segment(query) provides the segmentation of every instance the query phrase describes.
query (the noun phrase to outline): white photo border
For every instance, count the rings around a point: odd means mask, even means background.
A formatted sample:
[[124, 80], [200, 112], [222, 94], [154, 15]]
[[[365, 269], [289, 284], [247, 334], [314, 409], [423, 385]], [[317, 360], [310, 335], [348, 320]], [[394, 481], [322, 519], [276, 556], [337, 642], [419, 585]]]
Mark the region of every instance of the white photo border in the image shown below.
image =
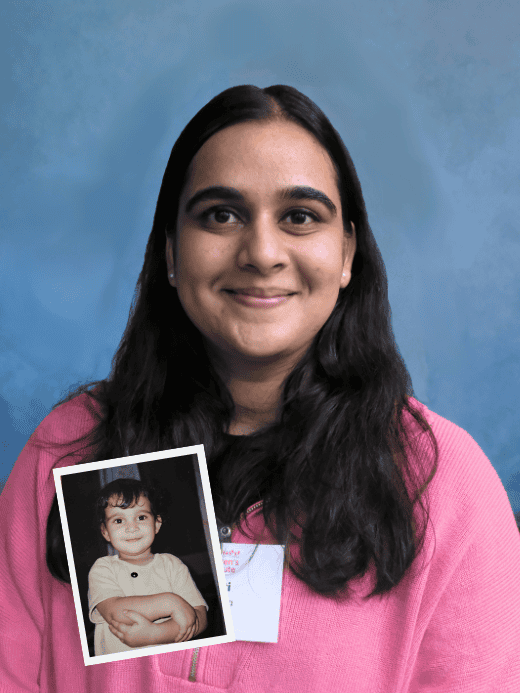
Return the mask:
[[[101, 461], [63, 467], [55, 467], [53, 471], [66, 551], [84, 661], [86, 665], [98, 664], [175, 651], [191, 649], [236, 641], [234, 632], [230, 605], [226, 591], [226, 582], [220, 548], [219, 538], [203, 444]], [[174, 457], [186, 456], [187, 455], [196, 455], [198, 463], [208, 523], [221, 603], [227, 634], [208, 638], [204, 640], [191, 641], [141, 648], [132, 651], [103, 655], [91, 656], [89, 651], [77, 578], [61, 481], [61, 476], [78, 473], [120, 467]]]

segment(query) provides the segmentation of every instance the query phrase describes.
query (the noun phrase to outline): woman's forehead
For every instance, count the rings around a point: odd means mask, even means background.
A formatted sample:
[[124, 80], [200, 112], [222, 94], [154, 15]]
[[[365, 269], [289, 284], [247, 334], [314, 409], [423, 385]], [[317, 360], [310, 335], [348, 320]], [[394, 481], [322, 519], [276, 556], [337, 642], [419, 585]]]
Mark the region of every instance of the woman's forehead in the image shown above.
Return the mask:
[[278, 187], [304, 185], [326, 190], [327, 194], [334, 194], [339, 198], [336, 171], [329, 154], [313, 135], [304, 128], [290, 121], [276, 120], [272, 121], [254, 121], [233, 125], [213, 135], [199, 150], [192, 161], [188, 171], [187, 181], [183, 194], [183, 198], [208, 185], [225, 185], [252, 192], [261, 189], [273, 191]]

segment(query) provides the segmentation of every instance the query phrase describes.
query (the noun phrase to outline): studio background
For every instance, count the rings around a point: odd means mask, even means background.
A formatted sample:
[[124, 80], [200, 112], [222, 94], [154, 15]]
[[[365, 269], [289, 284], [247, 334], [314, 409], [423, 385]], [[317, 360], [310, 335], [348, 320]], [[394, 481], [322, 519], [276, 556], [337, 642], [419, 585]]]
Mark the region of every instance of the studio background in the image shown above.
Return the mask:
[[268, 2], [116, 0], [112, 2], [55, 0], [50, 3], [13, 0], [3, 6], [0, 27], [3, 56], [0, 117], [3, 139], [0, 170], [2, 191], [0, 266], [0, 442], [3, 448], [1, 475], [5, 481], [19, 453], [36, 426], [72, 385], [105, 377], [125, 326], [149, 233], [162, 175], [173, 143], [189, 119], [215, 94], [234, 84], [289, 84], [303, 91], [325, 111], [349, 148], [364, 190], [369, 219], [386, 264], [395, 333], [420, 401], [468, 431], [487, 454], [506, 488], [514, 511], [520, 511], [520, 437], [518, 395], [520, 368], [520, 198], [518, 192], [520, 161], [519, 4], [503, 0], [340, 0]]

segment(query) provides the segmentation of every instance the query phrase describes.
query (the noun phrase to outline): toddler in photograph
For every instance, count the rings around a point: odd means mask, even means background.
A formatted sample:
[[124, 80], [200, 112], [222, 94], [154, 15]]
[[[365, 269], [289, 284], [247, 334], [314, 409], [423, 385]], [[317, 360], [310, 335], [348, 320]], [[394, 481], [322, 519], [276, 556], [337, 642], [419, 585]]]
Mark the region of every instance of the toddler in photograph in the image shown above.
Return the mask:
[[103, 536], [119, 554], [97, 559], [89, 573], [89, 616], [95, 627], [95, 656], [163, 644], [185, 642], [200, 634], [207, 627], [207, 605], [195, 584], [185, 564], [171, 553], [153, 554], [151, 550], [155, 537], [163, 523], [157, 504], [157, 496], [152, 488], [135, 479], [116, 479], [101, 489], [96, 504], [100, 529]]

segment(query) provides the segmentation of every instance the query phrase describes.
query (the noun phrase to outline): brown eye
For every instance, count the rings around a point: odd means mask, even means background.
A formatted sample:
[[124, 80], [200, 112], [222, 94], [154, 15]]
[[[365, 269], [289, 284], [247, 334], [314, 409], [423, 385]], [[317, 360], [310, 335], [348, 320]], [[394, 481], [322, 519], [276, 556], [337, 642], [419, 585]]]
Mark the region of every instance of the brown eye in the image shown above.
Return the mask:
[[292, 224], [299, 225], [306, 225], [311, 223], [317, 221], [317, 217], [314, 215], [304, 210], [294, 210], [287, 214], [286, 218], [290, 220]]
[[215, 220], [219, 223], [227, 223], [232, 215], [229, 211], [223, 210], [218, 210], [214, 212], [214, 216]]
[[235, 213], [225, 208], [214, 207], [205, 211], [201, 216], [201, 218], [204, 223], [211, 224], [223, 225], [236, 223], [239, 220]]

